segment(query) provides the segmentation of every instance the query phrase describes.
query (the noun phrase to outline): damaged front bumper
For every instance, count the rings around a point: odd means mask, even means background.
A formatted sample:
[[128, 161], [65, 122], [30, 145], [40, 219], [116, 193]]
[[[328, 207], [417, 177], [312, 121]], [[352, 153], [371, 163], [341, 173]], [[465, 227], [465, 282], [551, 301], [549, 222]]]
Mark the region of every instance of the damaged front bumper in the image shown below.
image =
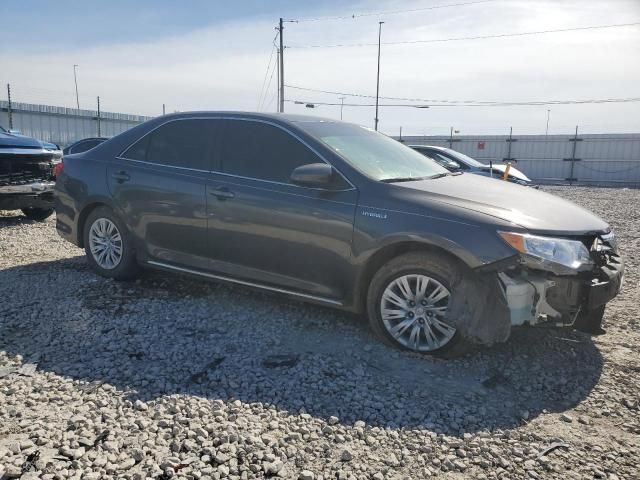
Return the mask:
[[508, 306], [512, 326], [546, 324], [558, 326], [572, 326], [579, 315], [597, 310], [615, 297], [620, 291], [623, 283], [624, 263], [621, 257], [611, 249], [598, 250], [591, 250], [594, 263], [588, 270], [572, 271], [552, 269], [546, 270], [541, 269], [541, 264], [532, 262], [527, 257], [521, 257], [518, 265], [498, 273], [499, 283]]
[[54, 190], [55, 182], [47, 180], [41, 180], [22, 184], [0, 185], [0, 210], [12, 210], [28, 208], [53, 208], [54, 204]]

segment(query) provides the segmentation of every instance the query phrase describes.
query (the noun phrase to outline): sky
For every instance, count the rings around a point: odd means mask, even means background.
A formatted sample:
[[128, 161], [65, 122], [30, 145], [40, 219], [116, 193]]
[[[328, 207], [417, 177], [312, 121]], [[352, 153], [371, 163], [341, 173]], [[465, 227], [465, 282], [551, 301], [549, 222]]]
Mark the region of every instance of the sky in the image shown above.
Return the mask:
[[[172, 0], [91, 2], [76, 0], [0, 2], [0, 85], [11, 83], [12, 101], [76, 107], [73, 67], [76, 63], [80, 108], [94, 109], [99, 95], [103, 111], [159, 116], [165, 103], [167, 112], [195, 110], [276, 111], [276, 81], [274, 43], [279, 16], [286, 19], [284, 33], [285, 84], [304, 88], [373, 96], [376, 90], [378, 22], [383, 21], [380, 72], [380, 96], [426, 99], [410, 103], [380, 98], [379, 129], [385, 133], [411, 135], [445, 135], [453, 128], [461, 134], [507, 134], [512, 126], [514, 134], [544, 134], [549, 120], [549, 133], [571, 133], [578, 124], [582, 133], [640, 132], [640, 102], [592, 104], [518, 106], [451, 106], [456, 102], [519, 102], [624, 98], [640, 98], [640, 25], [498, 38], [391, 45], [387, 42], [412, 42], [640, 22], [640, 0], [485, 0], [376, 0], [299, 2], [294, 0], [248, 1]], [[341, 106], [317, 103], [341, 103], [340, 95], [287, 88], [285, 111], [340, 119]], [[372, 106], [353, 107], [349, 104], [374, 104], [374, 98], [346, 96], [342, 116], [347, 121], [373, 127], [375, 110]], [[431, 104], [429, 108], [385, 106], [398, 103]], [[315, 103], [313, 110], [294, 102]], [[363, 43], [367, 46], [322, 47]], [[0, 99], [7, 99], [3, 87]]]

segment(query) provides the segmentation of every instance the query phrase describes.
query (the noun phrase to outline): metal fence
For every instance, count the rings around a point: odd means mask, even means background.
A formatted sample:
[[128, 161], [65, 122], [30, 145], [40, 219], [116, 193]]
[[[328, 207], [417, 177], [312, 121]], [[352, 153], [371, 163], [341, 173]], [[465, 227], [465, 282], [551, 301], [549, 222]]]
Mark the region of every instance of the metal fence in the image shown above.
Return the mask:
[[0, 125], [7, 129], [11, 127], [25, 135], [64, 146], [82, 138], [101, 136], [109, 138], [153, 117], [89, 110], [81, 110], [55, 106], [21, 103], [4, 101], [0, 100]]
[[[640, 187], [640, 134], [591, 134], [579, 135], [576, 130], [575, 135], [525, 135], [483, 136], [479, 135], [461, 136], [405, 136], [398, 139], [406, 144], [436, 145], [449, 147], [466, 154], [483, 162], [511, 162], [528, 176], [537, 182], [550, 184], [559, 183]], [[0, 125], [18, 130], [25, 135], [64, 146], [79, 139], [96, 136], [113, 136], [153, 117], [89, 110], [81, 110], [45, 105], [10, 102], [0, 100]]]
[[470, 156], [484, 163], [505, 163], [510, 161], [517, 168], [537, 182], [549, 184], [573, 184], [640, 187], [640, 134], [589, 134], [581, 135], [577, 133], [573, 135], [463, 136], [418, 136], [402, 137], [401, 141], [408, 145], [434, 145], [448, 147]]

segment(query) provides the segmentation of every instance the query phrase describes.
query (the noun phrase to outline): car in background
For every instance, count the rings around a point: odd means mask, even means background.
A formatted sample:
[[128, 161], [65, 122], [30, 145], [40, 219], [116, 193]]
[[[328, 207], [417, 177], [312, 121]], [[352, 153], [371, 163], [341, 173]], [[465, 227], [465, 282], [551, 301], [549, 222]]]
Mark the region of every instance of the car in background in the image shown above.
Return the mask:
[[[490, 165], [484, 164], [464, 154], [448, 148], [436, 146], [410, 145], [411, 148], [432, 159], [450, 171], [462, 171], [479, 175], [501, 179], [506, 171], [506, 165], [502, 164], [496, 164]], [[523, 173], [511, 165], [507, 181], [521, 185], [530, 186], [534, 186], [533, 182]]]
[[79, 140], [71, 144], [66, 146], [63, 151], [64, 155], [80, 153], [87, 151], [93, 148], [107, 140], [107, 138], [103, 137], [92, 137]]
[[[141, 266], [251, 287], [367, 315], [373, 330], [389, 344], [416, 352], [448, 355], [459, 353], [466, 342], [490, 345], [508, 339], [512, 326], [545, 324], [572, 326], [599, 334], [606, 303], [619, 293], [624, 267], [611, 226], [592, 213], [554, 195], [476, 175], [452, 173], [430, 159], [391, 138], [364, 127], [316, 117], [235, 112], [195, 112], [167, 115], [152, 119], [114, 137], [91, 150], [66, 157], [56, 184], [56, 229], [63, 238], [84, 249], [91, 269], [106, 277], [121, 280], [135, 278]], [[260, 329], [259, 317], [252, 324]]]
[[0, 210], [21, 210], [30, 219], [42, 221], [49, 217], [54, 211], [53, 188], [55, 184], [54, 167], [61, 162], [62, 152], [57, 145], [44, 142], [19, 134], [9, 132], [0, 126]]

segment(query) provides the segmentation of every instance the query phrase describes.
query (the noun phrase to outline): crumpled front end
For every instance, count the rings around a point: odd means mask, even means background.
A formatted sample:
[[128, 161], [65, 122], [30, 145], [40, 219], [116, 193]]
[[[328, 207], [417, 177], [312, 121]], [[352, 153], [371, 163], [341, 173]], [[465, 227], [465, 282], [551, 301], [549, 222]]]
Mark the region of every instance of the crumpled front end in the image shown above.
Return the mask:
[[508, 306], [512, 326], [547, 324], [558, 326], [571, 326], [582, 316], [599, 314], [601, 320], [604, 305], [616, 296], [622, 287], [624, 271], [624, 263], [618, 252], [614, 235], [611, 233], [602, 235], [589, 235], [570, 239], [582, 243], [590, 257], [574, 268], [538, 258], [528, 254], [521, 254], [516, 264], [498, 273], [501, 289]]
[[53, 151], [41, 148], [0, 148], [0, 208], [8, 210], [30, 208], [53, 208], [53, 192], [55, 181], [53, 170], [54, 166], [61, 161], [61, 155], [59, 151]]

